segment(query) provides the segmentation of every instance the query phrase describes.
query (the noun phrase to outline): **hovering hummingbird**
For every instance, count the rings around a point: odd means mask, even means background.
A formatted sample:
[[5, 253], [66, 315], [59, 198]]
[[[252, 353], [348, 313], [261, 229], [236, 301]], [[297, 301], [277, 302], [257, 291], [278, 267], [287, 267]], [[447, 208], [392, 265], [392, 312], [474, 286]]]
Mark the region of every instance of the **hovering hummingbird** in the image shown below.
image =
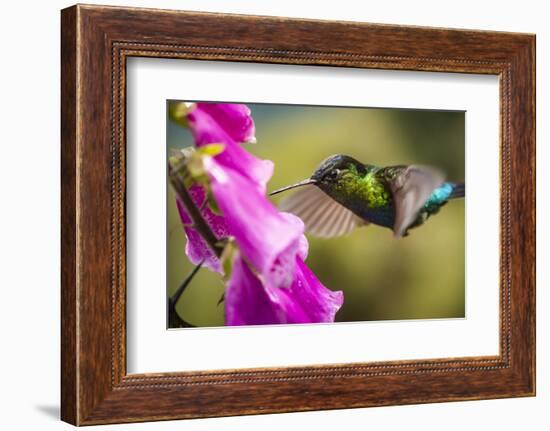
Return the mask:
[[294, 214], [303, 219], [307, 232], [316, 236], [328, 238], [345, 234], [357, 227], [371, 223], [392, 229], [396, 238], [408, 235], [408, 230], [423, 224], [429, 216], [435, 214], [451, 199], [465, 197], [465, 183], [445, 182], [443, 173], [435, 168], [417, 165], [380, 167], [364, 164], [349, 156], [337, 154], [329, 157], [321, 163], [311, 177], [298, 183], [273, 191], [270, 195], [297, 188], [301, 188], [280, 203], [280, 209]]

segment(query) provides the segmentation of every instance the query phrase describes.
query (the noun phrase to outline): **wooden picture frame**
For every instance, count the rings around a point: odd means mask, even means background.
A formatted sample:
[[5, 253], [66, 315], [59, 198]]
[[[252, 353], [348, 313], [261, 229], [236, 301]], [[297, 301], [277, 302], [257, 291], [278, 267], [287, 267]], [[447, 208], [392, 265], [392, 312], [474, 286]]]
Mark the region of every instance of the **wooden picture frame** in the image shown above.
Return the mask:
[[[61, 42], [62, 56], [62, 145], [61, 149], [62, 235], [61, 416], [64, 421], [79, 425], [375, 406], [535, 395], [535, 35], [385, 25], [79, 5], [62, 10]], [[131, 56], [349, 67], [400, 70], [453, 72], [499, 75], [500, 88], [501, 213], [500, 224], [500, 355], [494, 356], [256, 369], [146, 374], [126, 374], [125, 157], [125, 64]]]

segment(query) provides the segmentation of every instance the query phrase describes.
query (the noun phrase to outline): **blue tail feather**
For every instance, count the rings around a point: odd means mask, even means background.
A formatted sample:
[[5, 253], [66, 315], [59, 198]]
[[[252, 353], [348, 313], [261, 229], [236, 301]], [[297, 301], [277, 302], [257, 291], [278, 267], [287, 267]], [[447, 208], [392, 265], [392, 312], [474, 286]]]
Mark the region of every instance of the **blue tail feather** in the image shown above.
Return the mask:
[[459, 198], [463, 198], [465, 195], [465, 184], [463, 183], [452, 183], [453, 188], [451, 193], [449, 197], [449, 199]]
[[431, 195], [428, 199], [426, 203], [427, 206], [436, 205], [434, 206], [439, 206], [443, 204], [450, 199], [459, 198], [464, 197], [465, 193], [465, 187], [464, 183], [445, 182], [439, 187], [433, 191]]

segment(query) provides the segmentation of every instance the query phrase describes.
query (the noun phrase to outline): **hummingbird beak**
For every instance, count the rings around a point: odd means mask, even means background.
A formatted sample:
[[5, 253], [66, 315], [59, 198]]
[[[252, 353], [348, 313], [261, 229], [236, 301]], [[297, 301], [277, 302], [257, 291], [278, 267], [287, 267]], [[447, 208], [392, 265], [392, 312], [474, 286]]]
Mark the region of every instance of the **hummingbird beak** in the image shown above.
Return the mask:
[[313, 184], [317, 183], [317, 181], [313, 179], [309, 178], [294, 184], [278, 189], [274, 191], [269, 194], [271, 196], [285, 191], [299, 187], [305, 186], [306, 185]]

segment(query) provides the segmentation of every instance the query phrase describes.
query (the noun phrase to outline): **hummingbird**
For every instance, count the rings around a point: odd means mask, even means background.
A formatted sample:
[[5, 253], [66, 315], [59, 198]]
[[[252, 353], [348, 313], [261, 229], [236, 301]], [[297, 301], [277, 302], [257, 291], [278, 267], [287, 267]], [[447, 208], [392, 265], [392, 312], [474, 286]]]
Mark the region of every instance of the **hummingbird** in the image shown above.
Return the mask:
[[413, 165], [403, 165], [380, 167], [362, 163], [347, 155], [338, 154], [329, 157], [320, 164], [311, 177], [299, 182], [273, 191], [271, 195], [298, 188], [293, 194], [282, 200], [279, 206], [281, 210], [295, 214], [303, 220], [307, 232], [318, 237], [329, 238], [347, 234], [357, 227], [372, 224], [392, 229], [395, 238], [407, 236], [409, 229], [420, 226], [431, 216], [439, 212], [440, 208], [452, 199], [465, 197], [465, 186], [463, 182], [447, 182], [443, 173], [438, 169], [429, 166]]

